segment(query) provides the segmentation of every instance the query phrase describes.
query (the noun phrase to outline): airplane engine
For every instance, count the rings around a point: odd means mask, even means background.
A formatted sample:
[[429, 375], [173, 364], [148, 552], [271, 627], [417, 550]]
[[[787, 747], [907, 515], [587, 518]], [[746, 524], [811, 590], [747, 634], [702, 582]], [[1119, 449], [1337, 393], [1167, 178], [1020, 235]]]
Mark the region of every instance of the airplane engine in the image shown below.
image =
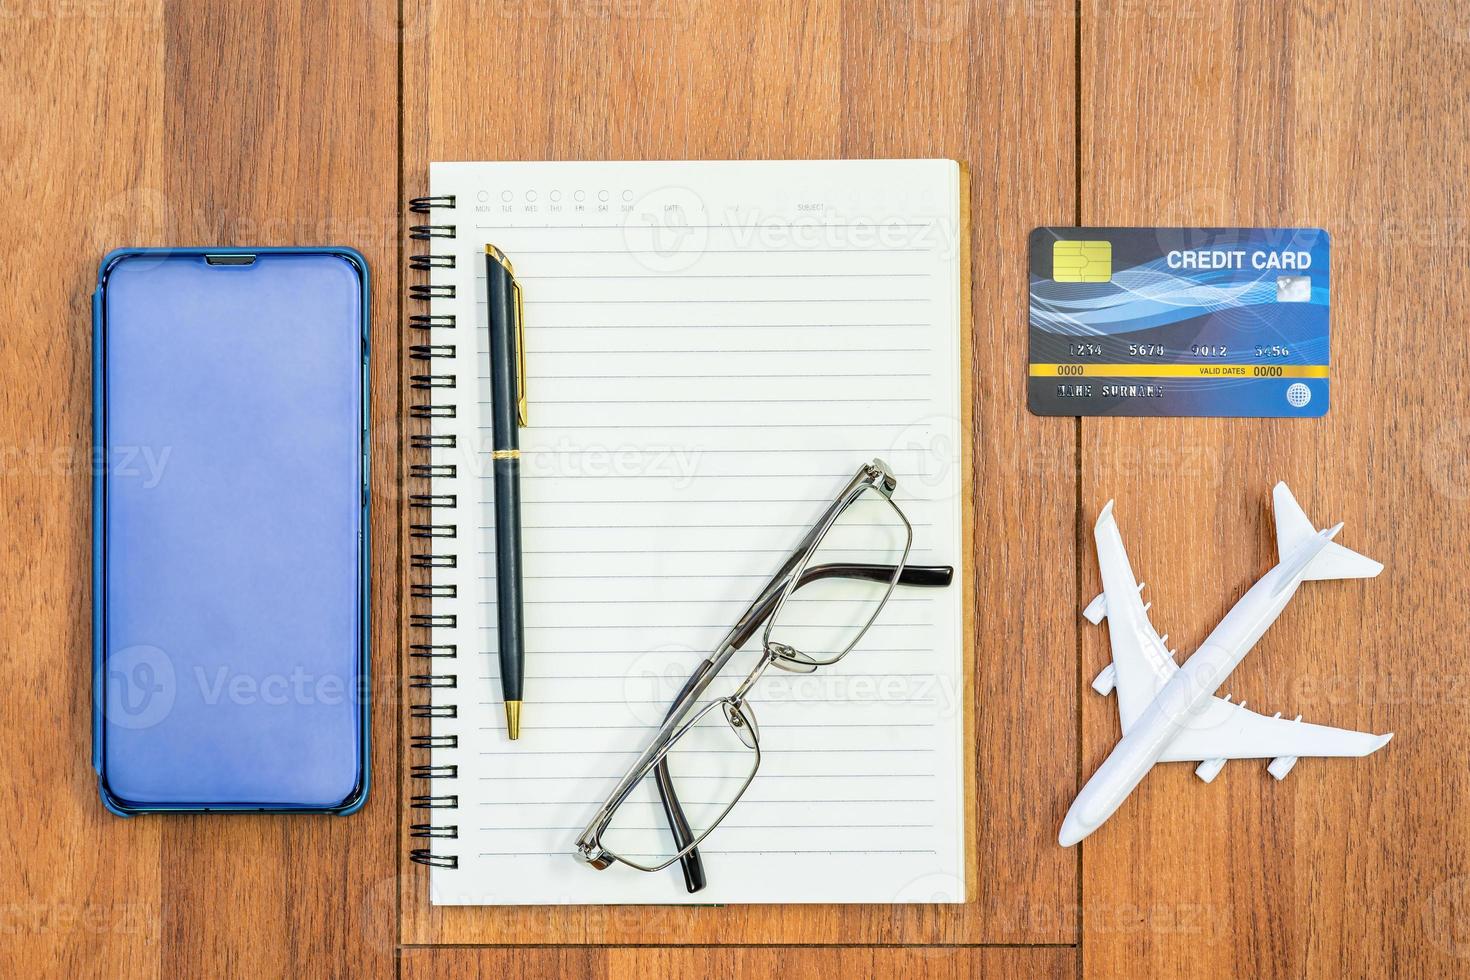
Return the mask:
[[1106, 594], [1100, 593], [1086, 606], [1083, 612], [1084, 617], [1094, 625], [1098, 625], [1106, 615]]
[[1292, 756], [1275, 758], [1268, 766], [1268, 772], [1278, 781], [1284, 779], [1298, 761], [1298, 757]]
[[[1297, 756], [1286, 756], [1274, 758], [1268, 766], [1268, 772], [1278, 781], [1283, 780], [1299, 760]], [[1298, 714], [1294, 720], [1299, 723], [1303, 716]], [[1275, 717], [1279, 719], [1280, 713], [1278, 712]]]
[[1116, 669], [1114, 664], [1110, 663], [1097, 675], [1091, 685], [1098, 694], [1106, 696], [1113, 691], [1116, 681]]
[[1223, 758], [1203, 760], [1196, 768], [1195, 773], [1202, 781], [1209, 783], [1213, 781], [1223, 768], [1227, 760]]

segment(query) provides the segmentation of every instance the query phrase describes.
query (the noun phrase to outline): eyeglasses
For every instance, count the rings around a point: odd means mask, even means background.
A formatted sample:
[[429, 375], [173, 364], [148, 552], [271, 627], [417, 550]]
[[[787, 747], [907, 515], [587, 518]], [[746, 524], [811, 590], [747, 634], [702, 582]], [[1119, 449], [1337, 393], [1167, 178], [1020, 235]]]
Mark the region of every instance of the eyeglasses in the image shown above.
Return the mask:
[[[748, 695], [769, 666], [805, 674], [839, 662], [862, 640], [898, 585], [942, 587], [951, 583], [953, 567], [907, 565], [913, 537], [912, 525], [891, 497], [898, 482], [886, 464], [877, 459], [859, 469], [796, 546], [711, 655], [699, 663], [673, 702], [655, 738], [626, 773], [576, 843], [579, 855], [599, 871], [615, 862], [653, 873], [680, 861], [690, 893], [704, 888], [705, 878], [697, 847], [727, 816], [752, 782], [761, 762], [760, 728]], [[753, 669], [729, 694], [700, 703], [727, 663], [763, 626], [761, 654]], [[675, 789], [676, 780], [686, 793], [682, 799]]]

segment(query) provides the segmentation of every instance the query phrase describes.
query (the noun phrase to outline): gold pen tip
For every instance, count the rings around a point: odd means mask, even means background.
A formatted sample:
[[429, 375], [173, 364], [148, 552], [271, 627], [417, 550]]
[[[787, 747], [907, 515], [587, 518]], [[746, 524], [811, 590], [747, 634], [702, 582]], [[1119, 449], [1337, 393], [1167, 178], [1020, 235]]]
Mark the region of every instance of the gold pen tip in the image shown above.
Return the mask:
[[508, 737], [512, 740], [518, 740], [520, 736], [520, 729], [521, 701], [505, 701], [505, 707]]

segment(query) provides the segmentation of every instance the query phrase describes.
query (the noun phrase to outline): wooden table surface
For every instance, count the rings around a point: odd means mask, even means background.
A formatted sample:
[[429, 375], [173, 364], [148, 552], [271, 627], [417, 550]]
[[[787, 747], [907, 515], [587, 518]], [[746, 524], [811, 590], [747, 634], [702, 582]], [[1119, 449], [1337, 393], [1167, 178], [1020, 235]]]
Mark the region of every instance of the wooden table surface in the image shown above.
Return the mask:
[[[1470, 10], [1460, 0], [1186, 0], [1178, 6], [1134, 0], [805, 0], [296, 1], [0, 0], [0, 202], [0, 498], [4, 507], [0, 669], [0, 956], [12, 975], [607, 976], [1453, 975], [1470, 973], [1470, 612], [1464, 570], [1470, 498], [1470, 387], [1456, 380], [1470, 357], [1470, 111]], [[406, 616], [402, 440], [405, 198], [424, 191], [429, 159], [870, 157], [943, 155], [970, 164], [974, 261], [977, 671], [978, 891], [964, 907], [430, 909], [405, 851], [402, 666]], [[89, 296], [100, 254], [122, 244], [309, 244], [350, 243], [368, 255], [374, 279], [374, 793], [363, 812], [346, 819], [258, 816], [115, 819], [100, 806], [90, 765]], [[1025, 238], [1035, 224], [1323, 225], [1334, 234], [1334, 407], [1322, 421], [1036, 419], [1025, 411]], [[1088, 529], [1102, 503], [1116, 496], [1135, 567], [1150, 584], [1156, 622], [1188, 651], [1274, 557], [1268, 490], [1286, 478], [1315, 519], [1349, 523], [1344, 540], [1388, 563], [1378, 580], [1308, 586], [1230, 682], [1255, 707], [1398, 736], [1366, 761], [1305, 760], [1279, 785], [1256, 763], [1233, 763], [1208, 787], [1185, 766], [1160, 767], [1112, 822], [1076, 850], [1055, 845], [1062, 812], [1118, 735], [1114, 705], [1086, 688], [1107, 657], [1106, 634], [1078, 616], [1099, 583]]]

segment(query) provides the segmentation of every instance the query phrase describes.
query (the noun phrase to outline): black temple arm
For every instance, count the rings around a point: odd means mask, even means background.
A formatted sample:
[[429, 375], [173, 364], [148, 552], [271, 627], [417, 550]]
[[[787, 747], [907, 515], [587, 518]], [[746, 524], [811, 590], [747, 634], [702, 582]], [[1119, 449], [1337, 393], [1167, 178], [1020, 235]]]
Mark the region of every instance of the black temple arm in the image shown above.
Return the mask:
[[[656, 783], [664, 812], [677, 850], [682, 850], [693, 842], [695, 838], [680, 805], [671, 777], [666, 756], [658, 762], [655, 771]], [[706, 877], [699, 851], [695, 849], [680, 858], [680, 864], [684, 877], [687, 891], [692, 894], [702, 890], [706, 885]], [[710, 661], [704, 661], [688, 680], [675, 699], [670, 709], [670, 714], [691, 690], [703, 680], [710, 668]]]

